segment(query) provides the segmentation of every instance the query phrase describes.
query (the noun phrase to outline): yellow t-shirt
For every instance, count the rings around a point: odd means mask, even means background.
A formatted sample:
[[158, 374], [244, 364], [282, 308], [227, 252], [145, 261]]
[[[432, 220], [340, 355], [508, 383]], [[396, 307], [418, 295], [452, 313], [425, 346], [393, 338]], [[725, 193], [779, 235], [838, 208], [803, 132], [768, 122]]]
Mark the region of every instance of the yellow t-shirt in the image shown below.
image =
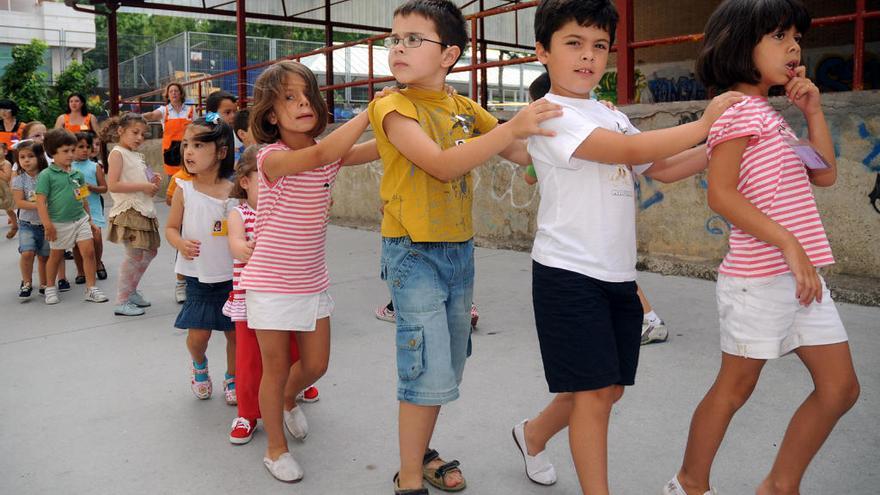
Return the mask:
[[386, 115], [395, 111], [403, 116], [418, 121], [425, 133], [444, 150], [460, 144], [466, 140], [488, 132], [497, 125], [497, 119], [475, 102], [463, 96], [451, 96], [442, 91], [431, 91], [408, 88], [370, 103], [368, 110], [384, 169], [380, 190], [384, 211], [381, 232], [383, 237], [409, 237], [415, 242], [462, 242], [473, 238], [472, 214], [473, 182], [471, 172], [450, 182], [443, 182], [431, 176], [402, 155], [390, 142], [381, 125]]

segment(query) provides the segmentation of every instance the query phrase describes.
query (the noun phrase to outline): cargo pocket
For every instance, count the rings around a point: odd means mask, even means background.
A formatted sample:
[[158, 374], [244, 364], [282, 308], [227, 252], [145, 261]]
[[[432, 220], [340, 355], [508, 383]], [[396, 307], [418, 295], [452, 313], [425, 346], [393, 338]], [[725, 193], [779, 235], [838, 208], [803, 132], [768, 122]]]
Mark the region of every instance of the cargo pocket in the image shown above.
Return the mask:
[[397, 334], [397, 365], [398, 375], [401, 380], [407, 381], [414, 380], [422, 374], [424, 369], [424, 331], [422, 325], [398, 325]]

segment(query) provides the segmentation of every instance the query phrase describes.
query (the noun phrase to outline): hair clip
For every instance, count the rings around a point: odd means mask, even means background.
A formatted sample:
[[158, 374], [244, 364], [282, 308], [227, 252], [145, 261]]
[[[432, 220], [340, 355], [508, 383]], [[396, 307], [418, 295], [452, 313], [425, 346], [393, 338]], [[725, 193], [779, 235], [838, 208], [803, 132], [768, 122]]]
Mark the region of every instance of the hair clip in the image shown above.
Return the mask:
[[13, 143], [12, 148], [13, 150], [17, 150], [20, 147], [28, 144], [33, 142], [35, 140], [31, 139], [23, 139], [25, 140], [20, 140]]
[[218, 113], [214, 112], [207, 112], [205, 116], [205, 120], [207, 123], [214, 124], [218, 124], [220, 120], [220, 116]]

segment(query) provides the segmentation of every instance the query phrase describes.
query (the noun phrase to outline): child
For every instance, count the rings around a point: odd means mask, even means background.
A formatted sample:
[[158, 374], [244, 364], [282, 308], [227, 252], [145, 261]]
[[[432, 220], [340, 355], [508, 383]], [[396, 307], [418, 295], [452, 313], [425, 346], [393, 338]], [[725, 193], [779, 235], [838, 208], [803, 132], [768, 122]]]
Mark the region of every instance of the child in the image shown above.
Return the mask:
[[241, 143], [236, 148], [236, 160], [238, 160], [246, 148], [252, 145], [256, 144], [249, 130], [249, 121], [250, 113], [248, 109], [243, 109], [237, 112], [234, 120], [233, 127], [237, 143]]
[[106, 157], [108, 165], [107, 181], [110, 195], [114, 203], [108, 214], [108, 241], [124, 245], [125, 257], [119, 270], [114, 314], [122, 316], [139, 316], [145, 313], [144, 308], [152, 306], [138, 290], [139, 283], [150, 263], [156, 256], [160, 241], [156, 211], [152, 198], [157, 194], [160, 177], [146, 165], [142, 154], [135, 151], [143, 144], [147, 130], [146, 120], [138, 114], [127, 113], [119, 117], [110, 118], [102, 127], [101, 138], [104, 143], [119, 142]]
[[[89, 156], [93, 147], [93, 134], [89, 132], [76, 132], [77, 144], [75, 151], [75, 159], [72, 164], [72, 168], [82, 173], [86, 180], [90, 194], [88, 198], [92, 220], [98, 229], [94, 239], [95, 244], [96, 274], [99, 280], [107, 280], [107, 272], [102, 260], [103, 248], [101, 229], [106, 228], [106, 221], [100, 195], [108, 191], [104, 172], [95, 161], [90, 160]], [[74, 258], [77, 270], [77, 275], [75, 279], [76, 285], [85, 283], [83, 260], [77, 248], [74, 248]]]
[[702, 148], [692, 148], [704, 139], [712, 122], [739, 97], [726, 93], [712, 101], [699, 121], [669, 129], [640, 133], [623, 114], [589, 98], [604, 73], [619, 16], [611, 0], [544, 0], [538, 6], [535, 19], [536, 54], [549, 73], [551, 88], [545, 99], [563, 106], [563, 117], [545, 122], [544, 128], [557, 131], [556, 137], [530, 137], [528, 149], [533, 158], [541, 194], [533, 251], [533, 306], [545, 375], [551, 393], [558, 394], [538, 417], [515, 425], [513, 437], [524, 459], [527, 477], [538, 484], [555, 484], [556, 471], [543, 452], [545, 444], [557, 433], [568, 426], [570, 447], [583, 494], [608, 494], [607, 467], [607, 432], [612, 406], [623, 394], [623, 386], [633, 385], [638, 359], [643, 312], [636, 290], [635, 210], [633, 173], [641, 173], [664, 182], [679, 180], [705, 168], [707, 161]]
[[220, 90], [209, 95], [206, 101], [206, 115], [214, 113], [218, 114], [225, 123], [231, 127], [234, 125], [237, 107], [237, 97], [226, 91]]
[[6, 160], [7, 151], [5, 143], [0, 142], [0, 209], [4, 209], [7, 214], [10, 228], [5, 238], [10, 239], [14, 238], [19, 229], [17, 218], [14, 210], [15, 203], [10, 186], [13, 176], [13, 168], [11, 163]]
[[[801, 61], [801, 38], [812, 21], [800, 0], [726, 0], [716, 9], [707, 23], [703, 45], [697, 60], [697, 73], [707, 87], [735, 89], [748, 95], [742, 103], [729, 109], [712, 127], [707, 143], [709, 156], [708, 201], [711, 208], [732, 223], [729, 251], [719, 268], [717, 294], [721, 339], [721, 365], [715, 382], [694, 412], [682, 467], [664, 488], [664, 495], [689, 495], [710, 493], [710, 470], [729, 424], [737, 410], [748, 401], [766, 361], [794, 352], [809, 370], [815, 388], [792, 416], [770, 472], [756, 489], [758, 495], [797, 494], [806, 469], [838, 421], [855, 403], [860, 393], [845, 330], [829, 292], [816, 268], [835, 262], [809, 183], [822, 187], [832, 186], [837, 175], [833, 142], [822, 109], [819, 90], [806, 76]], [[771, 106], [767, 96], [772, 88], [782, 86], [789, 101], [803, 113], [809, 130], [809, 141], [798, 141], [785, 119]]]
[[[230, 317], [235, 324], [236, 344], [236, 389], [238, 404], [238, 415], [233, 422], [229, 438], [232, 444], [246, 444], [252, 439], [260, 413], [258, 399], [262, 368], [260, 351], [255, 332], [247, 325], [245, 291], [239, 287], [241, 272], [253, 252], [254, 244], [254, 226], [259, 188], [256, 157], [259, 146], [250, 146], [243, 154], [237, 165], [231, 197], [244, 200], [229, 213], [228, 224], [230, 250], [235, 258], [233, 269], [233, 290], [223, 308], [223, 314]], [[291, 335], [289, 340], [291, 364], [299, 361], [299, 356], [295, 338]], [[303, 393], [303, 400], [314, 403], [318, 398], [317, 387], [311, 386]]]
[[400, 474], [394, 476], [394, 493], [428, 494], [422, 479], [443, 490], [461, 491], [466, 485], [457, 461], [446, 462], [435, 451], [428, 448], [441, 406], [457, 399], [466, 358], [470, 353], [471, 314], [474, 272], [472, 215], [473, 181], [470, 171], [496, 153], [523, 165], [530, 162], [521, 139], [535, 133], [550, 133], [539, 128], [536, 123], [558, 115], [556, 106], [539, 100], [502, 125], [472, 100], [444, 92], [445, 78], [464, 50], [469, 37], [461, 11], [449, 0], [410, 0], [394, 11], [391, 35], [385, 41], [389, 51], [389, 65], [396, 80], [408, 88], [371, 103], [368, 111], [384, 167], [380, 192], [384, 207], [382, 230], [383, 239], [381, 273], [390, 290], [396, 315], [400, 462]]
[[187, 346], [192, 359], [191, 390], [198, 399], [209, 399], [212, 393], [212, 383], [209, 373], [206, 352], [212, 331], [224, 331], [227, 342], [227, 372], [223, 383], [226, 404], [236, 405], [235, 378], [235, 343], [234, 326], [229, 317], [222, 314], [222, 308], [232, 288], [233, 261], [227, 240], [228, 231], [227, 218], [238, 201], [228, 198], [233, 184], [226, 178], [233, 172], [232, 129], [215, 115], [210, 121], [198, 119], [187, 127], [182, 140], [183, 164], [192, 175], [192, 181], [177, 179], [181, 194], [175, 195], [169, 214], [165, 232], [167, 241], [179, 251], [174, 271], [185, 276], [187, 297], [175, 322], [175, 328], [188, 329]]
[[[329, 317], [334, 304], [327, 290], [329, 283], [325, 257], [326, 232], [332, 185], [341, 166], [362, 163], [377, 159], [375, 142], [352, 146], [368, 124], [366, 113], [362, 113], [316, 144], [315, 138], [326, 128], [327, 109], [313, 73], [301, 63], [287, 61], [273, 64], [261, 74], [255, 85], [250, 131], [258, 143], [269, 143], [257, 155], [259, 186], [259, 206], [254, 228], [257, 242], [252, 255], [242, 273], [241, 287], [247, 291], [247, 324], [255, 330], [261, 353], [263, 369], [259, 402], [268, 443], [264, 464], [274, 477], [287, 482], [299, 480], [303, 475], [302, 469], [289, 452], [281, 420], [295, 438], [303, 439], [308, 433], [308, 424], [294, 397], [324, 374], [329, 362], [330, 340]], [[289, 350], [292, 331], [300, 353], [300, 360], [291, 367]]]
[[25, 300], [32, 296], [32, 282], [34, 258], [38, 259], [38, 273], [40, 284], [40, 294], [44, 293], [47, 282], [46, 265], [50, 251], [49, 243], [45, 236], [44, 229], [39, 216], [35, 199], [36, 178], [40, 172], [48, 167], [42, 145], [30, 140], [18, 142], [14, 151], [14, 159], [21, 173], [13, 178], [12, 189], [16, 207], [19, 211], [19, 223], [20, 229], [19, 242], [21, 281], [18, 299]]
[[[65, 251], [77, 246], [82, 254], [86, 278], [85, 301], [99, 303], [108, 302], [107, 298], [96, 285], [95, 274], [95, 255], [93, 238], [97, 228], [90, 218], [88, 199], [88, 188], [83, 175], [79, 172], [71, 169], [76, 145], [76, 137], [67, 129], [54, 129], [46, 134], [45, 141], [46, 150], [53, 159], [53, 163], [39, 174], [35, 186], [36, 200], [40, 221], [44, 227], [45, 235], [50, 244], [50, 254], [47, 265], [48, 280], [55, 281], [59, 264], [63, 263]], [[58, 288], [54, 284], [45, 289], [45, 303], [51, 305], [59, 303]]]

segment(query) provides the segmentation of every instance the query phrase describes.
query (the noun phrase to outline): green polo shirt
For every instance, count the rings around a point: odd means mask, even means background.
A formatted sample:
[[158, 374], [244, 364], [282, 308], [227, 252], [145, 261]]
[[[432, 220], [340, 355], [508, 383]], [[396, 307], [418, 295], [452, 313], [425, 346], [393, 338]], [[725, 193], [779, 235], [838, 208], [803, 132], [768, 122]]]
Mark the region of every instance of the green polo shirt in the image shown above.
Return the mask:
[[50, 221], [60, 223], [75, 222], [86, 215], [82, 200], [76, 200], [76, 190], [86, 184], [85, 176], [80, 172], [72, 169], [69, 173], [53, 164], [38, 174], [34, 193], [46, 196]]

